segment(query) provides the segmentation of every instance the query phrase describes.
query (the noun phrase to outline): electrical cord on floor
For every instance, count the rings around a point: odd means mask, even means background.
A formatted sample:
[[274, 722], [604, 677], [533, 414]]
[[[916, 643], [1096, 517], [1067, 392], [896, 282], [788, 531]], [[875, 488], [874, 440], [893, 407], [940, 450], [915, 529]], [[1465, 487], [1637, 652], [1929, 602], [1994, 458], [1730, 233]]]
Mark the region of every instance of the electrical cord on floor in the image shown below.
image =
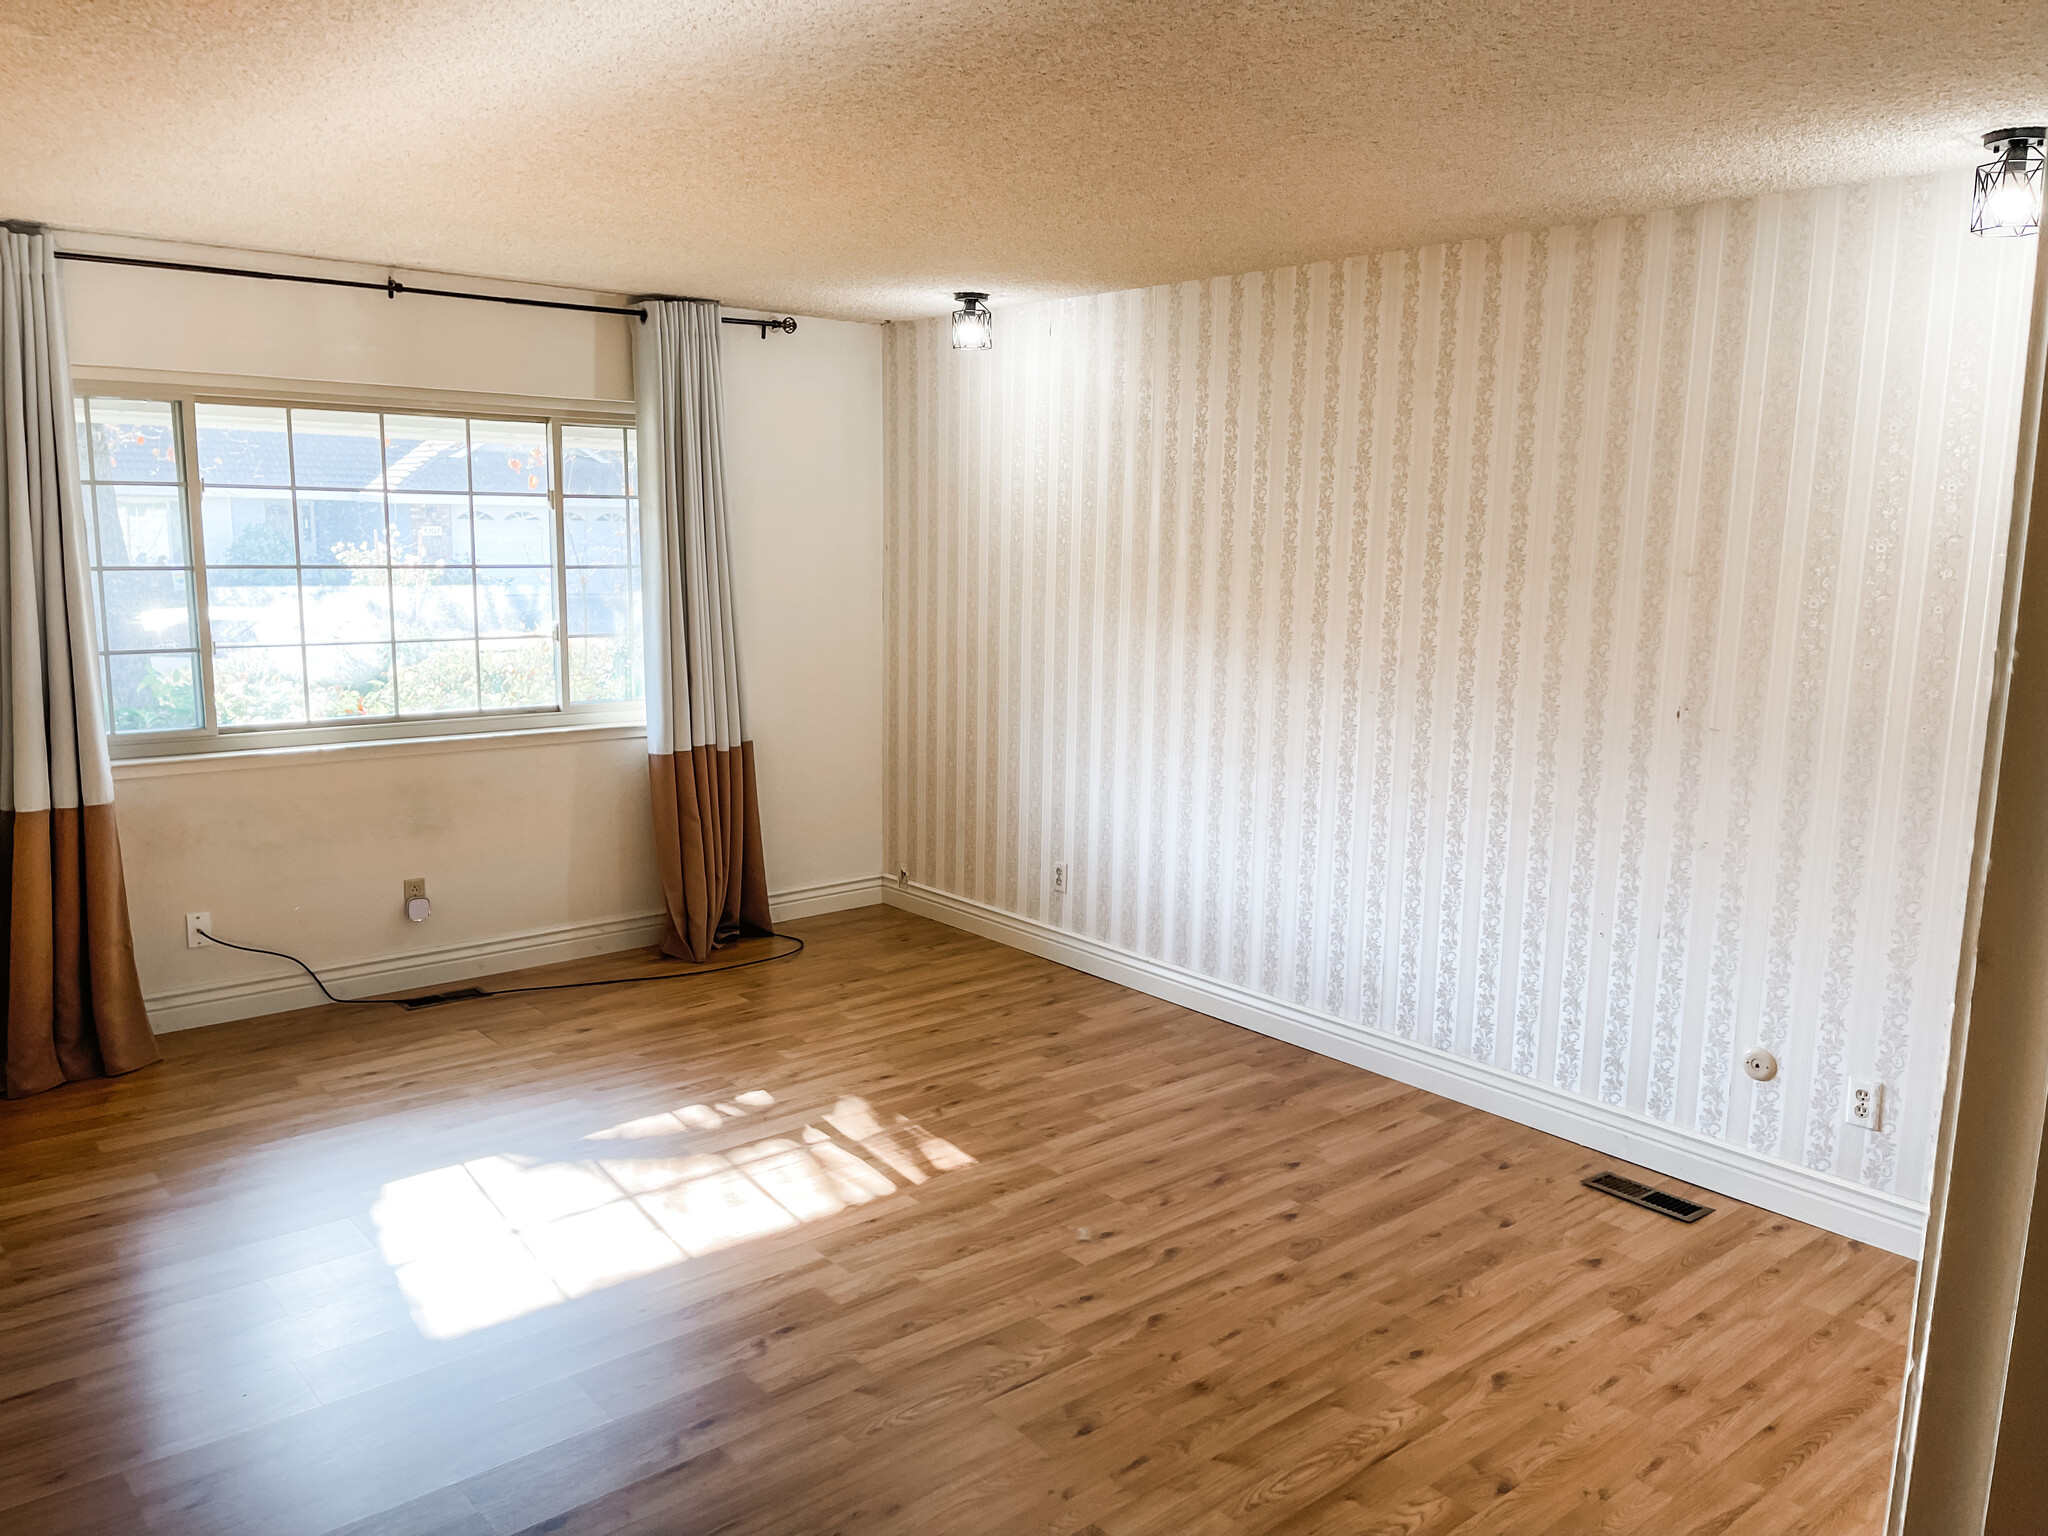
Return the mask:
[[493, 991], [471, 988], [410, 998], [383, 998], [343, 999], [332, 993], [315, 971], [304, 961], [288, 953], [248, 946], [217, 938], [202, 928], [195, 930], [210, 943], [244, 952], [286, 959], [306, 972], [327, 999], [335, 1003], [384, 1003], [414, 1009], [452, 1001], [581, 988], [655, 982], [722, 973], [791, 958], [803, 952], [806, 943], [796, 935], [773, 935], [791, 940], [796, 947], [777, 954], [706, 968], [652, 974], [509, 988]]

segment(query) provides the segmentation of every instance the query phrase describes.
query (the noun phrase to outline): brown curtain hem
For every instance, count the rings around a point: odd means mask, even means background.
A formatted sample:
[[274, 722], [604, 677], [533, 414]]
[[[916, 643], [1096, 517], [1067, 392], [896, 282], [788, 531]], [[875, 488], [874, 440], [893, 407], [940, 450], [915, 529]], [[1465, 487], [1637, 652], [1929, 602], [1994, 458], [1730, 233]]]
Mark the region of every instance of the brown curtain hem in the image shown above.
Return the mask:
[[656, 851], [667, 916], [660, 950], [671, 957], [703, 962], [715, 948], [743, 936], [766, 936], [774, 932], [770, 918], [752, 742], [744, 742], [727, 751], [708, 745], [672, 754], [649, 755]]
[[123, 1075], [156, 1062], [161, 1057], [144, 1008], [136, 969], [114, 807], [105, 804], [43, 811], [0, 812], [0, 854], [8, 871], [8, 940], [0, 975], [7, 1002], [5, 1087], [7, 1098], [19, 1098], [87, 1077]]

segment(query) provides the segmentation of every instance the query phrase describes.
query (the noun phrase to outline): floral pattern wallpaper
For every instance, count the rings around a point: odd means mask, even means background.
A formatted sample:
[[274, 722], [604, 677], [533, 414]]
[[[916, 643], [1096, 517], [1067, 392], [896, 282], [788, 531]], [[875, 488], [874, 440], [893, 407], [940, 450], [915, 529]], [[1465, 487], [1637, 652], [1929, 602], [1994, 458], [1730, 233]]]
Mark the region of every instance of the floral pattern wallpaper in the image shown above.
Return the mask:
[[[2033, 243], [1970, 237], [1967, 174], [1789, 194], [996, 312], [993, 351], [953, 353], [944, 319], [887, 330], [889, 866], [930, 887], [1322, 1013], [1336, 1029], [1388, 1032], [1566, 1093], [1920, 1202], [1925, 1197], [1954, 984], [2016, 434]], [[1882, 1132], [1843, 1125], [1848, 1078], [1887, 1084]], [[1739, 1062], [1758, 1043], [1779, 1055], [1778, 1079], [1751, 1083]]]

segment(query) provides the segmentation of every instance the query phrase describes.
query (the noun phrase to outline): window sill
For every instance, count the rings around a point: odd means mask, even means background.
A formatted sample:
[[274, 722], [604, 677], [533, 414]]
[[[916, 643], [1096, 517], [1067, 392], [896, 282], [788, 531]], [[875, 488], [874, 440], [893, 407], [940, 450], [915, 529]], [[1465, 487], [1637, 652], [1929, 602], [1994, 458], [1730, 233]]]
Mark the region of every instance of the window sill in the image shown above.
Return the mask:
[[111, 764], [115, 782], [224, 770], [290, 767], [342, 761], [359, 762], [391, 757], [406, 757], [530, 747], [565, 746], [646, 738], [645, 721], [611, 721], [599, 723], [348, 742], [283, 745], [275, 747], [118, 759]]

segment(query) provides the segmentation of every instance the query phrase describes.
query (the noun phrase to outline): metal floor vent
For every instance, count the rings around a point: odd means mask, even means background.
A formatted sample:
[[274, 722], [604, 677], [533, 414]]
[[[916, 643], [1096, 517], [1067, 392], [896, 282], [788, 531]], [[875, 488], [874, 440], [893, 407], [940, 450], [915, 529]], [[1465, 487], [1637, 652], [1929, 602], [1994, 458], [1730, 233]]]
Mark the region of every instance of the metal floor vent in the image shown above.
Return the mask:
[[442, 993], [402, 999], [405, 1009], [415, 1010], [454, 1001], [485, 997], [491, 995], [477, 988], [472, 987]]
[[1613, 1195], [1628, 1202], [1666, 1215], [1683, 1222], [1693, 1222], [1710, 1213], [1712, 1208], [1654, 1189], [1611, 1172], [1607, 1172], [1582, 1181], [1585, 1186]]

